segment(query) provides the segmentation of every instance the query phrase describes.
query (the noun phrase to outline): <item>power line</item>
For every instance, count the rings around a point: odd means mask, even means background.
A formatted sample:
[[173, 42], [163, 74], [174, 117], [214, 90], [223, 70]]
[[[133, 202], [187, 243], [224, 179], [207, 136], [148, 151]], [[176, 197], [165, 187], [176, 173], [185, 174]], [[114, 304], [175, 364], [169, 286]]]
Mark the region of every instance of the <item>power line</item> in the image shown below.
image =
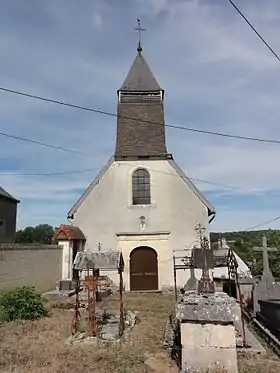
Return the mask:
[[71, 149], [55, 145], [39, 141], [22, 137], [20, 136], [13, 135], [2, 132], [0, 132], [0, 136], [4, 136], [5, 137], [23, 141], [25, 142], [32, 143], [38, 145], [55, 149], [67, 152], [74, 153], [80, 155], [91, 157], [93, 157], [94, 156], [86, 153]]
[[72, 174], [76, 174], [90, 172], [97, 170], [95, 168], [93, 169], [89, 169], [70, 171], [57, 172], [43, 173], [0, 173], [0, 176], [55, 176]]
[[234, 0], [228, 0], [229, 2], [238, 13], [245, 21], [249, 26], [255, 33], [258, 37], [265, 45], [270, 51], [277, 59], [279, 61], [280, 61], [280, 57], [268, 43], [261, 35], [256, 29], [253, 25], [233, 1]]
[[[60, 175], [75, 174], [95, 171], [97, 169], [95, 168], [91, 169], [88, 169], [71, 171], [46, 173], [0, 173], [0, 176], [49, 176]], [[199, 182], [218, 186], [226, 188], [248, 192], [256, 192], [255, 190], [251, 190], [237, 187], [232, 185], [222, 184], [206, 180], [205, 180], [194, 178], [189, 177], [190, 180]], [[280, 219], [280, 215], [275, 217], [269, 220], [250, 227], [240, 231], [249, 231], [258, 228], [262, 226], [278, 220]], [[149, 168], [149, 170], [160, 173], [178, 177], [176, 174], [162, 171]], [[126, 165], [130, 165], [132, 164], [126, 163], [124, 164]]]
[[[235, 190], [239, 190], [239, 191], [255, 193], [259, 192], [261, 192], [257, 190], [247, 189], [231, 185], [224, 184], [216, 182], [201, 179], [197, 178], [189, 177], [187, 178], [195, 182], [204, 183], [216, 186], [218, 186]], [[147, 169], [152, 171], [164, 174], [178, 177], [178, 175], [174, 173], [170, 172], [162, 171], [147, 167]], [[125, 165], [134, 166], [136, 165], [132, 164], [126, 162], [121, 164], [119, 162], [118, 165], [120, 166]]]
[[[0, 86], [0, 91], [6, 92], [31, 98], [68, 107], [86, 111], [96, 113], [113, 117], [116, 117], [130, 120], [149, 124], [158, 125], [164, 125], [160, 122], [152, 121], [120, 115], [110, 112], [98, 109], [87, 107], [69, 103], [62, 101], [51, 99], [40, 96], [6, 88]], [[177, 125], [165, 124], [165, 127], [181, 130], [209, 135], [217, 136], [239, 140], [244, 140], [258, 142], [276, 144], [280, 144], [280, 140], [259, 138], [255, 137], [246, 136], [229, 134], [220, 132], [203, 130], [189, 127], [181, 126]], [[7, 134], [0, 133], [0, 135], [4, 136]], [[33, 141], [28, 142], [33, 142], [39, 144], [39, 142]], [[64, 151], [65, 149], [59, 149]]]
[[269, 220], [258, 224], [254, 226], [248, 228], [242, 231], [248, 231], [258, 228], [262, 226], [278, 220], [280, 219], [280, 216], [277, 216]]
[[[96, 171], [96, 168], [89, 168], [91, 169], [87, 169], [68, 171], [55, 172], [43, 173], [0, 173], [0, 176], [54, 176], [67, 175], [84, 173]], [[243, 188], [231, 185], [200, 179], [199, 178], [187, 177], [191, 180], [195, 182], [208, 184], [221, 187], [246, 192], [256, 193], [260, 192], [258, 190], [248, 189]], [[178, 175], [174, 173], [170, 172], [162, 171], [148, 167], [149, 170], [155, 172], [172, 176], [178, 177]], [[119, 166], [127, 165], [132, 166], [134, 167], [135, 165], [126, 162], [121, 164], [118, 163]]]

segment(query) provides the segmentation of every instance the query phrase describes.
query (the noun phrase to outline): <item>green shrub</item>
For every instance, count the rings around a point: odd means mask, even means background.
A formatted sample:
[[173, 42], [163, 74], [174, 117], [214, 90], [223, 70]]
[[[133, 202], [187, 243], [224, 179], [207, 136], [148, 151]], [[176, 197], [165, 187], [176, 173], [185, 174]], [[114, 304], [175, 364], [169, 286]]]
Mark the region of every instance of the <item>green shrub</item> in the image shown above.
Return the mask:
[[0, 304], [1, 316], [2, 320], [9, 321], [20, 319], [35, 319], [42, 316], [46, 316], [46, 311], [44, 307], [43, 301], [40, 294], [36, 292], [35, 287], [22, 286], [24, 287], [18, 287], [5, 293], [1, 295], [0, 300]]

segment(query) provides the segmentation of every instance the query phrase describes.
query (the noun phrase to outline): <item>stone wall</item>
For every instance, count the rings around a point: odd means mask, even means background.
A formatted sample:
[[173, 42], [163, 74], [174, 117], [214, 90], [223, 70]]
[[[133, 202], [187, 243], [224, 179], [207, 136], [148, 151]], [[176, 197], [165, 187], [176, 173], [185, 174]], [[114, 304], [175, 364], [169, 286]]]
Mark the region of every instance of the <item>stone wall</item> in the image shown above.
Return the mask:
[[61, 278], [62, 266], [62, 247], [57, 245], [33, 245], [11, 244], [2, 244], [0, 247], [0, 291], [10, 289], [17, 286], [28, 285], [34, 285], [38, 291], [46, 291], [55, 288], [57, 281]]

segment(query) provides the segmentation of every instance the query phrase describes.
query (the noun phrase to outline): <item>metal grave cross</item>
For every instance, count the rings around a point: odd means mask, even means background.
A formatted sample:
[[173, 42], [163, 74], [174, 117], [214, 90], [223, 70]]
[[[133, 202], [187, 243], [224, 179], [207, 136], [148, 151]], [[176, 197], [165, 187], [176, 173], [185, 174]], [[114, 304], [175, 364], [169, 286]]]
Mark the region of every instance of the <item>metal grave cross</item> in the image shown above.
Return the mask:
[[213, 250], [209, 248], [209, 244], [208, 240], [204, 235], [204, 230], [200, 226], [196, 229], [200, 237], [201, 249], [195, 249], [193, 253], [194, 253], [194, 267], [202, 269], [202, 274], [201, 278], [198, 282], [198, 293], [206, 294], [210, 294], [215, 292], [215, 287], [214, 283], [211, 279], [209, 273], [210, 269], [214, 268], [214, 255]]
[[253, 250], [259, 252], [261, 251], [263, 254], [263, 276], [269, 276], [273, 277], [270, 269], [269, 262], [268, 252], [274, 252], [278, 251], [277, 248], [273, 247], [268, 247], [267, 244], [267, 239], [265, 235], [264, 235], [262, 239], [262, 247], [254, 247]]

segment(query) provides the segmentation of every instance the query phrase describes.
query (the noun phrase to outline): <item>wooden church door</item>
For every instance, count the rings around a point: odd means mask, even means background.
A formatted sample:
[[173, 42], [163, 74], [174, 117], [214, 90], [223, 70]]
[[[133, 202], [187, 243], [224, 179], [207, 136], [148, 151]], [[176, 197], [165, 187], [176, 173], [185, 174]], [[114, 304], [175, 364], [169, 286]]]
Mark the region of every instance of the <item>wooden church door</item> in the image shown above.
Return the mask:
[[157, 254], [155, 250], [149, 247], [138, 247], [134, 249], [131, 253], [130, 258], [130, 290], [133, 291], [158, 290], [158, 265]]

